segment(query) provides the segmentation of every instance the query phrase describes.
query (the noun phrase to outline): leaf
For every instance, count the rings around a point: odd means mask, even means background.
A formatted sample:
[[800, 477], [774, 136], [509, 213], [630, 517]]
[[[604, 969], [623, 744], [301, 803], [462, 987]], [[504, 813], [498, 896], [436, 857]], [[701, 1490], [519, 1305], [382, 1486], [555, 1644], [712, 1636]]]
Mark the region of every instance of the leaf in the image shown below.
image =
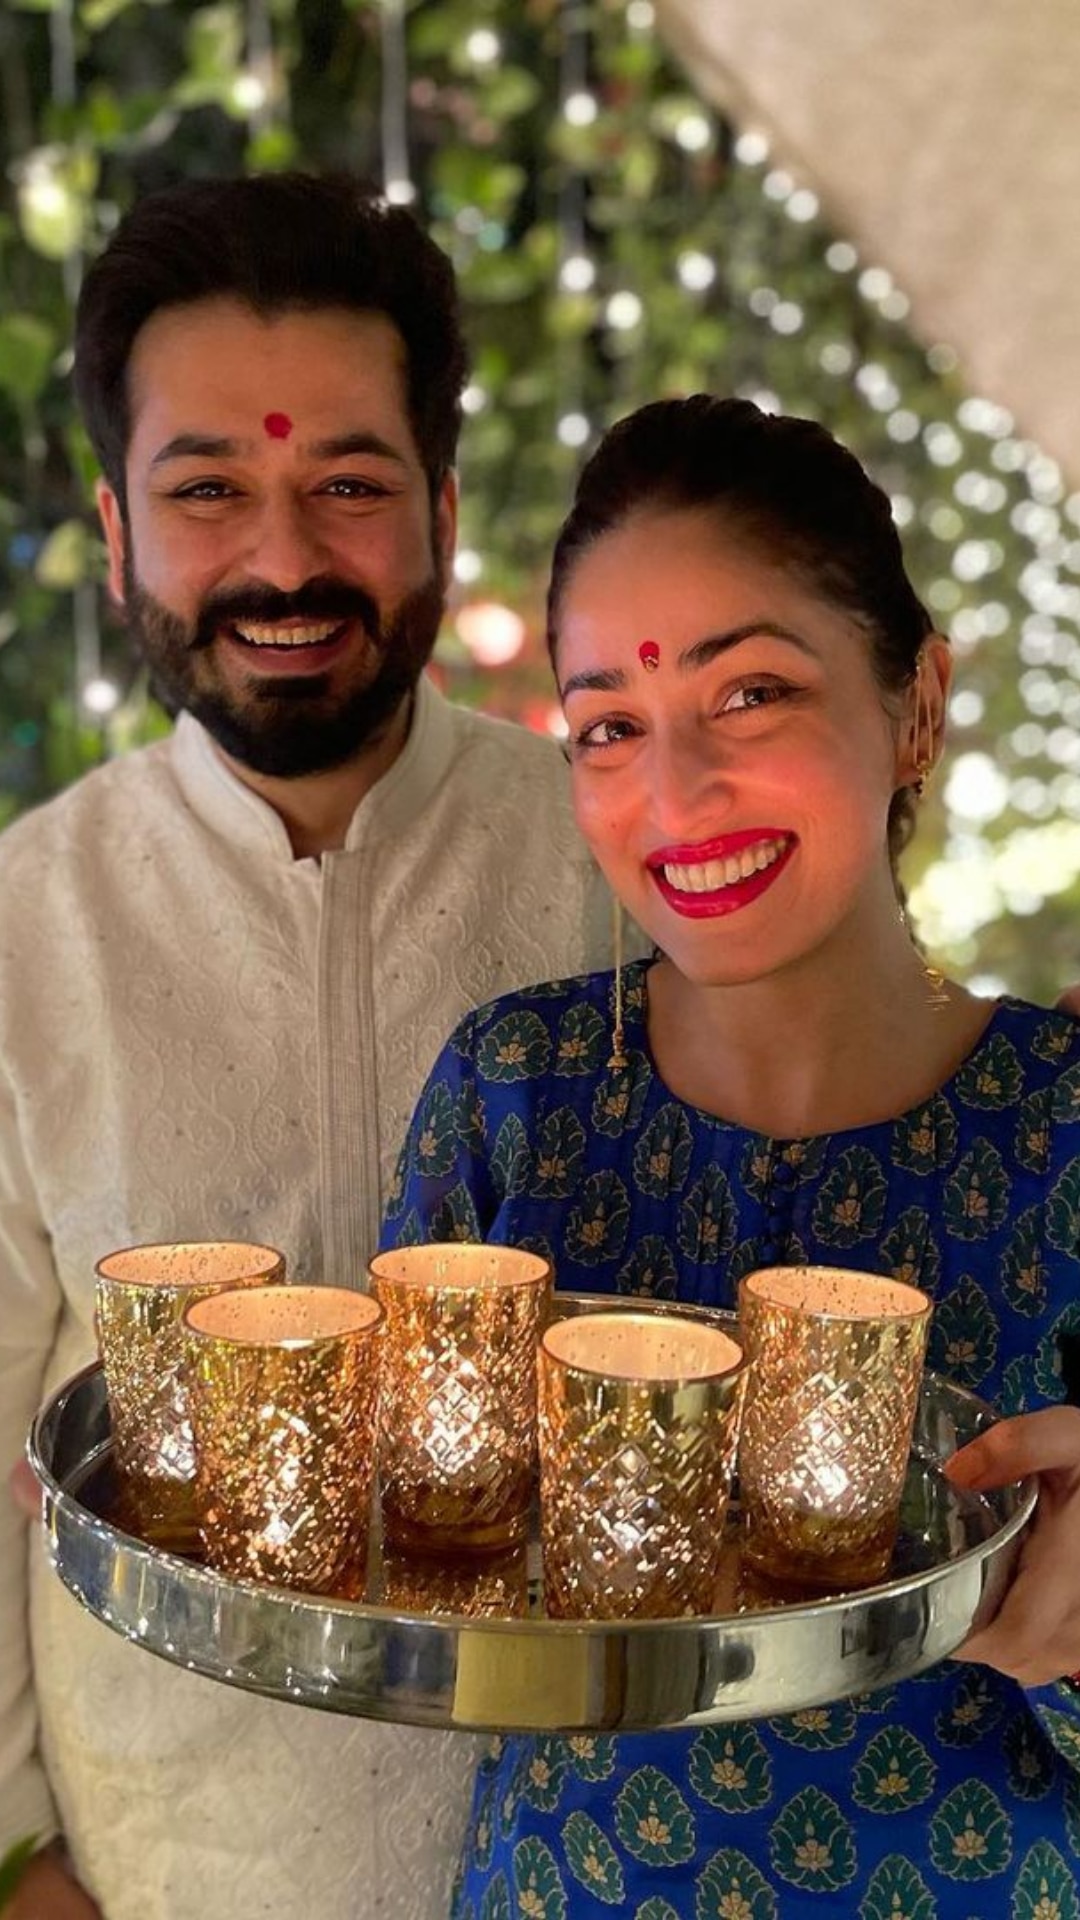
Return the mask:
[[714, 1265], [734, 1246], [737, 1228], [737, 1214], [726, 1175], [718, 1166], [710, 1165], [681, 1204], [678, 1217], [677, 1244], [686, 1257], [696, 1265]]
[[808, 1787], [796, 1795], [787, 1805], [769, 1831], [770, 1854], [775, 1871], [792, 1884], [816, 1892], [832, 1891], [851, 1882], [856, 1872], [856, 1854], [853, 1829], [831, 1797], [814, 1787]]
[[562, 1837], [569, 1867], [574, 1877], [597, 1902], [608, 1905], [622, 1904], [626, 1891], [623, 1870], [615, 1851], [597, 1823], [582, 1811], [574, 1811], [563, 1825]]
[[966, 1241], [982, 1240], [1000, 1227], [1008, 1211], [1011, 1184], [998, 1149], [990, 1140], [980, 1139], [961, 1159], [944, 1188], [944, 1213], [947, 1230], [957, 1238]]
[[509, 1113], [497, 1134], [491, 1157], [490, 1169], [497, 1193], [502, 1201], [527, 1191], [531, 1169], [531, 1157], [525, 1127], [517, 1113]]
[[41, 1844], [42, 1836], [36, 1833], [22, 1837], [8, 1848], [0, 1860], [0, 1912], [11, 1899], [31, 1860]]
[[527, 1008], [505, 1015], [486, 1031], [477, 1049], [477, 1068], [481, 1077], [500, 1083], [509, 1083], [541, 1076], [547, 1069], [551, 1052], [551, 1038], [542, 1020]]
[[965, 1882], [977, 1882], [989, 1879], [1004, 1871], [1012, 1856], [1012, 1821], [997, 1798], [980, 1780], [969, 1778], [946, 1795], [930, 1823], [929, 1834], [930, 1857], [935, 1867], [948, 1878]]
[[1044, 1263], [1043, 1210], [1039, 1205], [1025, 1210], [1017, 1219], [1002, 1258], [1000, 1270], [1003, 1295], [1008, 1305], [1016, 1312], [1026, 1317], [1040, 1316], [1046, 1306], [1047, 1292]]
[[931, 1325], [927, 1362], [930, 1366], [946, 1373], [961, 1385], [975, 1389], [991, 1370], [996, 1359], [999, 1333], [998, 1323], [984, 1291], [970, 1276], [964, 1276], [953, 1290], [937, 1305]]
[[1058, 1850], [1048, 1840], [1038, 1840], [1025, 1856], [1015, 1880], [1012, 1897], [1011, 1920], [1080, 1920], [1080, 1902], [1073, 1874]]
[[693, 1741], [689, 1756], [688, 1779], [695, 1792], [708, 1804], [728, 1813], [741, 1813], [766, 1805], [772, 1793], [772, 1772], [768, 1752], [756, 1729], [749, 1722], [705, 1728]]
[[1070, 1161], [1056, 1182], [1046, 1204], [1046, 1232], [1051, 1245], [1075, 1258], [1080, 1249], [1080, 1156]]
[[601, 1063], [603, 1048], [610, 1038], [605, 1022], [597, 1009], [585, 1001], [566, 1010], [560, 1022], [556, 1043], [555, 1074], [561, 1076], [587, 1075], [597, 1071]]
[[89, 577], [98, 546], [84, 522], [70, 518], [53, 529], [38, 553], [34, 570], [37, 582], [51, 590], [69, 592]]
[[871, 1875], [859, 1909], [860, 1920], [938, 1920], [938, 1906], [923, 1878], [913, 1863], [898, 1854], [890, 1854], [882, 1860]]
[[483, 1237], [472, 1196], [460, 1180], [443, 1199], [433, 1213], [427, 1238], [434, 1242], [450, 1242], [479, 1240]]
[[582, 1779], [589, 1782], [597, 1782], [610, 1778], [616, 1766], [616, 1747], [614, 1738], [609, 1735], [580, 1734], [569, 1736], [566, 1741], [567, 1753], [572, 1770]]
[[0, 318], [0, 388], [21, 406], [30, 407], [36, 402], [48, 381], [56, 349], [56, 335], [48, 325], [35, 316], [24, 313], [14, 313]]
[[537, 1738], [532, 1744], [531, 1751], [523, 1772], [522, 1797], [525, 1802], [541, 1811], [550, 1812], [555, 1809], [561, 1796], [569, 1765], [564, 1741], [559, 1737], [550, 1735]]
[[688, 1805], [673, 1781], [654, 1766], [644, 1766], [630, 1775], [616, 1797], [614, 1804], [616, 1831], [622, 1843], [633, 1857], [648, 1866], [661, 1867], [684, 1863], [693, 1857], [695, 1846], [694, 1821]]
[[865, 1147], [857, 1146], [843, 1150], [820, 1190], [813, 1214], [814, 1232], [825, 1245], [847, 1248], [876, 1234], [880, 1227], [887, 1197], [886, 1183], [878, 1160]]
[[457, 1133], [455, 1122], [455, 1103], [448, 1082], [438, 1080], [425, 1094], [413, 1129], [413, 1159], [416, 1172], [425, 1177], [442, 1175], [450, 1171], [456, 1161]]
[[636, 1126], [640, 1118], [652, 1078], [651, 1066], [641, 1053], [630, 1050], [627, 1068], [608, 1070], [594, 1097], [591, 1116], [594, 1129], [605, 1136], [615, 1138]]
[[573, 1193], [578, 1185], [586, 1144], [586, 1134], [581, 1122], [570, 1107], [562, 1107], [544, 1116], [538, 1132], [530, 1192], [534, 1197], [547, 1199], [564, 1198]]
[[1020, 1165], [1035, 1173], [1045, 1173], [1049, 1166], [1050, 1140], [1050, 1124], [1049, 1113], [1052, 1088], [1044, 1087], [1027, 1097], [1018, 1111], [1014, 1139], [1014, 1151]]
[[1019, 1800], [1031, 1802], [1043, 1799], [1053, 1787], [1057, 1772], [1053, 1749], [1030, 1713], [1024, 1711], [1009, 1721], [1002, 1739], [1002, 1749], [1006, 1762], [1009, 1787]]
[[660, 1235], [646, 1235], [636, 1243], [633, 1251], [616, 1276], [616, 1291], [630, 1296], [663, 1299], [676, 1299], [678, 1290], [678, 1275], [675, 1260], [667, 1243]]
[[512, 1913], [509, 1889], [504, 1872], [499, 1871], [486, 1888], [481, 1903], [479, 1920], [512, 1920]]
[[937, 1768], [923, 1744], [903, 1726], [889, 1726], [879, 1731], [868, 1743], [852, 1774], [852, 1793], [856, 1804], [871, 1812], [882, 1814], [904, 1813], [927, 1800], [933, 1792]]
[[892, 1156], [895, 1163], [920, 1174], [929, 1174], [949, 1164], [955, 1154], [958, 1136], [956, 1120], [948, 1103], [942, 1095], [936, 1094], [930, 1102], [898, 1121], [893, 1129]]
[[935, 1718], [935, 1732], [942, 1745], [951, 1749], [965, 1749], [977, 1744], [1000, 1719], [1004, 1709], [1004, 1702], [994, 1676], [985, 1669], [972, 1667], [962, 1671], [959, 1679], [953, 1682], [948, 1703], [940, 1708]]
[[568, 1258], [586, 1265], [596, 1265], [619, 1256], [625, 1243], [630, 1215], [629, 1200], [623, 1183], [614, 1172], [604, 1171], [590, 1176], [581, 1189], [580, 1203], [572, 1211], [566, 1228], [565, 1245]]
[[999, 1111], [1015, 1105], [1023, 1088], [1023, 1072], [1015, 1047], [1005, 1035], [991, 1034], [977, 1049], [956, 1075], [954, 1085], [958, 1098], [967, 1106], [994, 1111]]
[[778, 1920], [779, 1911], [775, 1895], [758, 1868], [746, 1854], [734, 1848], [720, 1850], [711, 1857], [697, 1881], [694, 1920]]
[[931, 1294], [936, 1292], [941, 1272], [941, 1259], [930, 1214], [922, 1208], [910, 1207], [904, 1211], [881, 1243], [880, 1250], [883, 1266], [894, 1279], [916, 1286]]
[[519, 1914], [528, 1914], [530, 1920], [567, 1920], [568, 1908], [565, 1890], [555, 1859], [548, 1846], [537, 1837], [528, 1837], [514, 1848], [513, 1864]]
[[659, 1109], [642, 1133], [634, 1152], [633, 1167], [635, 1181], [640, 1190], [658, 1200], [666, 1200], [683, 1189], [690, 1166], [693, 1142], [689, 1122], [683, 1109], [678, 1103], [670, 1102]]
[[833, 1706], [812, 1707], [784, 1717], [770, 1720], [769, 1725], [778, 1738], [787, 1744], [811, 1751], [834, 1749], [849, 1743], [855, 1735], [855, 1711], [848, 1702], [840, 1702]]

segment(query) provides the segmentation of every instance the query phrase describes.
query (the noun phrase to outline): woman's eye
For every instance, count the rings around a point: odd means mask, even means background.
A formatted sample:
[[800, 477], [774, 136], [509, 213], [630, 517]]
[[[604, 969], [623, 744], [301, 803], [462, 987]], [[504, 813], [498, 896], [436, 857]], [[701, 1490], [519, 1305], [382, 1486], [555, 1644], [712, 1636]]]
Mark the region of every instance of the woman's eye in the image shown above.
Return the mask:
[[585, 750], [615, 746], [634, 736], [636, 730], [629, 721], [614, 719], [604, 719], [593, 722], [579, 730], [572, 738], [573, 748]]
[[752, 682], [737, 688], [728, 695], [722, 705], [721, 712], [752, 711], [775, 703], [787, 697], [792, 689], [779, 682]]

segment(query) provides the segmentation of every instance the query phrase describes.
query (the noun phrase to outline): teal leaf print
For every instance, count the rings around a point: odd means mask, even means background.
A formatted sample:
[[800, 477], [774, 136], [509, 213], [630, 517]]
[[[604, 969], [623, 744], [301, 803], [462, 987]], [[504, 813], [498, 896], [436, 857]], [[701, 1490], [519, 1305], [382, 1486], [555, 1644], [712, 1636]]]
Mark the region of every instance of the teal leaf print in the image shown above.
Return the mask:
[[585, 1129], [570, 1107], [562, 1107], [546, 1115], [538, 1129], [531, 1192], [534, 1197], [547, 1199], [566, 1198], [575, 1191], [579, 1180], [586, 1142]]
[[737, 1217], [726, 1174], [718, 1167], [710, 1164], [680, 1205], [677, 1232], [677, 1243], [680, 1250], [688, 1259], [698, 1265], [713, 1265], [734, 1246], [737, 1227]]
[[1063, 1808], [1066, 1832], [1073, 1855], [1080, 1856], [1080, 1775], [1072, 1771], [1067, 1779], [1063, 1796]]
[[472, 1241], [483, 1239], [473, 1197], [463, 1182], [459, 1181], [443, 1198], [432, 1214], [427, 1238], [434, 1242]]
[[609, 1069], [597, 1087], [592, 1104], [591, 1119], [594, 1130], [607, 1137], [616, 1138], [636, 1127], [640, 1119], [652, 1078], [651, 1065], [640, 1052], [631, 1050], [628, 1055], [628, 1067], [619, 1070]]
[[566, 1920], [568, 1909], [565, 1889], [554, 1857], [549, 1847], [538, 1837], [531, 1836], [518, 1843], [513, 1853], [513, 1867], [519, 1920]]
[[527, 1234], [515, 1239], [515, 1246], [521, 1250], [532, 1253], [547, 1263], [554, 1275], [557, 1271], [556, 1257], [550, 1242], [542, 1234], [531, 1235]]
[[852, 1792], [856, 1804], [868, 1811], [885, 1814], [905, 1812], [927, 1800], [933, 1792], [936, 1766], [923, 1744], [903, 1726], [889, 1726], [878, 1732], [868, 1743], [852, 1774]]
[[566, 1230], [565, 1247], [570, 1259], [586, 1265], [594, 1265], [620, 1256], [625, 1245], [630, 1215], [629, 1200], [623, 1183], [614, 1172], [604, 1171], [590, 1176], [581, 1189], [580, 1201], [571, 1214]]
[[961, 1783], [945, 1796], [930, 1824], [929, 1833], [930, 1856], [935, 1867], [948, 1878], [966, 1882], [985, 1880], [1003, 1872], [1009, 1864], [1012, 1853], [1012, 1832], [1010, 1819], [997, 1797], [978, 1779], [970, 1779]]
[[1080, 1062], [1071, 1067], [1054, 1082], [1050, 1104], [1050, 1114], [1053, 1121], [1059, 1124], [1072, 1124], [1080, 1122]]
[[882, 1269], [897, 1280], [920, 1288], [931, 1295], [936, 1292], [941, 1273], [941, 1259], [930, 1214], [922, 1208], [910, 1207], [903, 1212], [880, 1244]]
[[602, 1064], [604, 1047], [610, 1048], [610, 1031], [597, 1009], [584, 1002], [568, 1009], [562, 1016], [556, 1040], [556, 1053], [554, 1069], [556, 1076], [579, 1076], [596, 1072]]
[[924, 1879], [912, 1863], [898, 1854], [891, 1854], [882, 1860], [872, 1874], [859, 1907], [860, 1920], [937, 1920], [938, 1907]]
[[1017, 1875], [1012, 1897], [1012, 1920], [1080, 1920], [1080, 1903], [1074, 1878], [1058, 1850], [1049, 1841], [1041, 1840], [1036, 1842], [1025, 1856]]
[[740, 1167], [740, 1183], [751, 1197], [764, 1204], [776, 1165], [783, 1164], [794, 1170], [797, 1185], [818, 1180], [826, 1157], [828, 1142], [825, 1136], [786, 1142], [778, 1153], [770, 1141], [753, 1136], [744, 1151]]
[[689, 1807], [673, 1781], [655, 1767], [645, 1766], [630, 1775], [616, 1797], [614, 1804], [616, 1831], [619, 1839], [633, 1857], [648, 1866], [660, 1867], [680, 1864], [692, 1858], [695, 1848], [695, 1826]]
[[497, 1083], [511, 1083], [540, 1077], [546, 1072], [550, 1059], [552, 1044], [548, 1029], [538, 1015], [527, 1009], [519, 1009], [500, 1018], [485, 1033], [477, 1048], [477, 1069], [481, 1078]]
[[479, 1920], [512, 1920], [512, 1913], [509, 1889], [504, 1873], [500, 1870], [487, 1887], [481, 1902]]
[[892, 1156], [894, 1163], [918, 1174], [927, 1175], [950, 1164], [956, 1152], [958, 1132], [956, 1119], [945, 1097], [937, 1093], [928, 1103], [903, 1117], [894, 1125], [892, 1141]]
[[1002, 1741], [1002, 1749], [1006, 1762], [1009, 1786], [1017, 1799], [1030, 1802], [1044, 1798], [1054, 1784], [1056, 1769], [1053, 1751], [1037, 1723], [1029, 1713], [1025, 1712], [1014, 1717], [1007, 1726]]
[[568, 1770], [568, 1758], [563, 1740], [557, 1736], [541, 1736], [534, 1741], [524, 1770], [522, 1799], [534, 1808], [546, 1812], [553, 1812], [558, 1804]]
[[1063, 1057], [1073, 1051], [1076, 1043], [1076, 1031], [1075, 1024], [1070, 1016], [1052, 1014], [1037, 1031], [1032, 1042], [1032, 1050], [1038, 1058], [1056, 1065]]
[[643, 1131], [634, 1152], [633, 1169], [635, 1181], [640, 1191], [663, 1201], [683, 1189], [691, 1161], [692, 1137], [689, 1121], [681, 1106], [671, 1101], [661, 1108]]
[[491, 1737], [478, 1764], [477, 1771], [479, 1777], [494, 1773], [499, 1767], [506, 1745], [506, 1736], [496, 1734]]
[[954, 1083], [957, 1096], [966, 1106], [998, 1112], [1016, 1104], [1023, 1087], [1023, 1073], [1018, 1055], [1011, 1041], [1005, 1035], [991, 1034], [977, 1049], [956, 1075]]
[[[736, 1301], [738, 1282], [747, 1274], [762, 1267], [761, 1240], [756, 1236], [740, 1242], [731, 1254], [726, 1266], [726, 1282], [730, 1300]], [[794, 1260], [790, 1260], [790, 1264], [799, 1264]]]
[[490, 1169], [497, 1194], [503, 1200], [523, 1193], [528, 1187], [531, 1168], [531, 1158], [525, 1129], [518, 1115], [510, 1112], [500, 1128], [491, 1154]]
[[480, 1153], [485, 1145], [484, 1103], [474, 1084], [470, 1081], [460, 1089], [455, 1106], [454, 1119], [455, 1130], [459, 1139], [470, 1152]]
[[1035, 1383], [1035, 1358], [1031, 1355], [1021, 1355], [1009, 1362], [1003, 1370], [1000, 1389], [997, 1398], [997, 1406], [1001, 1417], [1011, 1417], [1030, 1409], [1037, 1390]]
[[730, 1814], [743, 1813], [766, 1805], [771, 1797], [772, 1787], [771, 1763], [764, 1742], [749, 1722], [705, 1728], [694, 1740], [690, 1750], [688, 1773], [689, 1782], [695, 1793], [708, 1804]]
[[580, 1734], [568, 1737], [565, 1742], [569, 1763], [574, 1773], [583, 1780], [594, 1783], [610, 1778], [616, 1766], [616, 1747], [614, 1737], [609, 1735]]
[[756, 1866], [745, 1853], [733, 1848], [720, 1850], [711, 1857], [696, 1883], [696, 1898], [693, 1920], [776, 1920], [779, 1912], [775, 1894]]
[[568, 1864], [573, 1877], [598, 1901], [607, 1905], [621, 1905], [625, 1897], [625, 1881], [622, 1867], [612, 1846], [598, 1825], [582, 1811], [576, 1811], [569, 1816], [562, 1829], [562, 1838]]
[[892, 1710], [896, 1700], [896, 1687], [886, 1687], [869, 1691], [852, 1697], [851, 1704], [857, 1714], [881, 1714]]
[[1064, 1398], [1065, 1388], [1061, 1370], [1061, 1347], [1059, 1343], [1062, 1335], [1075, 1335], [1080, 1329], [1080, 1301], [1074, 1301], [1062, 1311], [1040, 1340], [1035, 1359], [1034, 1373], [1037, 1390], [1047, 1401], [1058, 1402]]
[[1080, 1249], [1080, 1158], [1074, 1158], [1068, 1164], [1058, 1179], [1046, 1203], [1046, 1230], [1049, 1241], [1056, 1248], [1074, 1257]]
[[752, 1136], [743, 1153], [740, 1168], [740, 1183], [749, 1196], [763, 1203], [765, 1199], [771, 1177], [773, 1158], [770, 1142], [758, 1136]]
[[616, 1279], [616, 1290], [622, 1294], [659, 1299], [673, 1299], [677, 1296], [678, 1272], [672, 1252], [666, 1241], [659, 1235], [646, 1235], [636, 1244], [632, 1253], [620, 1269]]
[[461, 1903], [460, 1889], [452, 1907], [452, 1920], [475, 1920], [475, 1908], [470, 1898]]
[[849, 1702], [843, 1701], [833, 1706], [819, 1706], [801, 1710], [794, 1714], [770, 1720], [769, 1724], [774, 1733], [787, 1744], [809, 1751], [830, 1750], [848, 1744], [854, 1736], [856, 1725], [854, 1710]]
[[407, 1164], [405, 1152], [399, 1155], [385, 1203], [384, 1214], [385, 1221], [393, 1221], [399, 1217], [404, 1207], [405, 1185], [407, 1174]]
[[429, 1088], [424, 1097], [412, 1131], [413, 1163], [416, 1171], [425, 1177], [443, 1175], [453, 1167], [457, 1149], [454, 1098], [447, 1082], [439, 1081]]
[[953, 1749], [963, 1749], [975, 1745], [1000, 1719], [1004, 1710], [1004, 1702], [996, 1680], [986, 1669], [974, 1666], [961, 1669], [961, 1678], [952, 1688], [949, 1702], [941, 1708], [935, 1718], [935, 1731], [943, 1746]]
[[976, 1388], [992, 1368], [997, 1355], [998, 1323], [983, 1290], [970, 1276], [964, 1276], [953, 1290], [937, 1305], [931, 1325], [927, 1364], [950, 1375], [959, 1385]]
[[491, 1865], [494, 1846], [495, 1795], [496, 1785], [493, 1780], [480, 1797], [472, 1830], [472, 1849], [475, 1866], [483, 1872]]
[[521, 1802], [526, 1770], [531, 1756], [531, 1743], [525, 1743], [514, 1760], [512, 1773], [503, 1788], [499, 1801], [497, 1812], [500, 1833], [505, 1840], [510, 1837], [516, 1824]]
[[1020, 1165], [1030, 1171], [1041, 1174], [1048, 1170], [1049, 1164], [1051, 1134], [1049, 1114], [1052, 1088], [1041, 1088], [1024, 1100], [1018, 1111], [1014, 1139], [1014, 1152]]
[[414, 1206], [409, 1212], [394, 1236], [394, 1247], [403, 1247], [423, 1244], [430, 1238], [422, 1223], [417, 1210]]
[[1015, 1312], [1029, 1318], [1040, 1315], [1045, 1308], [1047, 1295], [1043, 1249], [1043, 1209], [1033, 1205], [1018, 1216], [1002, 1258], [1001, 1271], [1002, 1292], [1007, 1303]]
[[979, 1139], [961, 1159], [944, 1187], [943, 1208], [946, 1228], [955, 1237], [963, 1241], [976, 1241], [984, 1239], [1001, 1225], [1007, 1214], [1010, 1194], [1010, 1184], [999, 1151], [989, 1140]]
[[887, 1197], [886, 1183], [878, 1160], [863, 1146], [855, 1146], [842, 1151], [819, 1192], [813, 1215], [814, 1233], [825, 1245], [847, 1248], [876, 1234], [880, 1228]]
[[791, 1800], [770, 1829], [769, 1842], [773, 1867], [780, 1876], [792, 1884], [814, 1892], [828, 1892], [848, 1884], [855, 1876], [857, 1865], [854, 1830], [841, 1813], [835, 1801], [815, 1787], [807, 1787]]
[[1072, 1768], [1080, 1768], [1080, 1723], [1070, 1714], [1040, 1704], [1038, 1712], [1039, 1720], [1055, 1746]]
[[672, 1906], [660, 1896], [650, 1896], [637, 1910], [633, 1920], [680, 1920], [680, 1916]]

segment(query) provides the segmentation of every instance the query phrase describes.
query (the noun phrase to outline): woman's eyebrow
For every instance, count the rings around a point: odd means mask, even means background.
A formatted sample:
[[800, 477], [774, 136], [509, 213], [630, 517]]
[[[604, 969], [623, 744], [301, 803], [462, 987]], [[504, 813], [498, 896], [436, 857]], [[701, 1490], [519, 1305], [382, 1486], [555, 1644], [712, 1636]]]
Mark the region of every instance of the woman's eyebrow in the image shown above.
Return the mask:
[[[676, 667], [682, 671], [692, 671], [702, 668], [719, 655], [737, 646], [747, 639], [762, 636], [781, 640], [812, 656], [815, 651], [802, 636], [787, 627], [769, 620], [753, 620], [725, 632], [705, 637], [683, 650], [676, 658]], [[584, 670], [571, 676], [560, 689], [563, 700], [572, 692], [583, 690], [607, 692], [621, 691], [627, 685], [627, 676], [621, 668]]]

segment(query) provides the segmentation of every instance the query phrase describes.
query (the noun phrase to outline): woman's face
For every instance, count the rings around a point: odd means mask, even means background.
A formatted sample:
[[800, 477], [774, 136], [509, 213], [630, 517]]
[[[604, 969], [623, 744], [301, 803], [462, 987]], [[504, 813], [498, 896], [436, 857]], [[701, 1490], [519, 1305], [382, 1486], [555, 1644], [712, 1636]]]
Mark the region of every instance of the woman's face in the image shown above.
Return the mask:
[[896, 787], [913, 782], [910, 727], [888, 714], [872, 671], [868, 640], [849, 618], [793, 575], [740, 547], [707, 512], [652, 509], [607, 534], [579, 559], [563, 586], [556, 665], [570, 733], [575, 805], [579, 826], [610, 883], [631, 914], [687, 977], [701, 984], [733, 984], [781, 972], [853, 928], [865, 929], [879, 913], [897, 914], [887, 851], [887, 812]]

